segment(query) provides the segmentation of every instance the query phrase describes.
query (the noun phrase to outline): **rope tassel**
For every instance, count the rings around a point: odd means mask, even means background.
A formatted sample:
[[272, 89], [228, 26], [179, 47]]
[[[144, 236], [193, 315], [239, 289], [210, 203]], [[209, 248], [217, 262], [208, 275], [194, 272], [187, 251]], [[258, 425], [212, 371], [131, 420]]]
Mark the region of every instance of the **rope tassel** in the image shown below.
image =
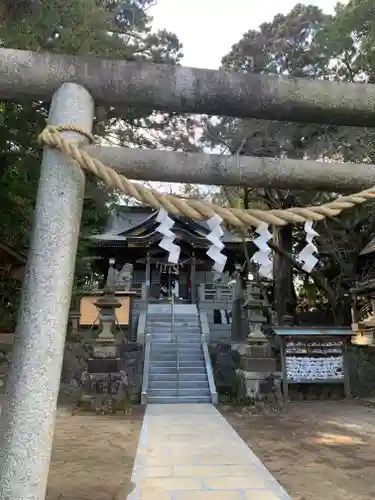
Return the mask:
[[260, 265], [259, 271], [260, 275], [266, 278], [272, 277], [273, 262], [270, 257], [271, 250], [268, 245], [268, 241], [272, 239], [272, 235], [268, 229], [268, 224], [262, 223], [255, 230], [259, 236], [252, 242], [257, 246], [259, 250], [254, 254], [251, 260]]
[[175, 236], [171, 229], [174, 225], [174, 221], [169, 216], [167, 211], [162, 208], [159, 212], [155, 220], [161, 224], [157, 227], [157, 231], [164, 236], [158, 246], [169, 252], [168, 258], [168, 262], [175, 264], [179, 263], [180, 251], [180, 247], [174, 243]]
[[207, 224], [211, 231], [206, 237], [211, 243], [211, 245], [206, 253], [214, 262], [214, 266], [213, 267], [216, 272], [222, 273], [226, 265], [227, 257], [220, 252], [224, 249], [224, 245], [221, 240], [224, 233], [220, 226], [223, 220], [219, 215], [216, 215], [207, 220]]
[[318, 250], [316, 246], [313, 242], [314, 238], [319, 235], [312, 227], [314, 221], [306, 221], [304, 225], [304, 229], [306, 234], [305, 239], [307, 244], [299, 254], [298, 259], [304, 263], [302, 267], [305, 272], [310, 273], [314, 268], [318, 262], [318, 258], [316, 258], [314, 254], [318, 254]]

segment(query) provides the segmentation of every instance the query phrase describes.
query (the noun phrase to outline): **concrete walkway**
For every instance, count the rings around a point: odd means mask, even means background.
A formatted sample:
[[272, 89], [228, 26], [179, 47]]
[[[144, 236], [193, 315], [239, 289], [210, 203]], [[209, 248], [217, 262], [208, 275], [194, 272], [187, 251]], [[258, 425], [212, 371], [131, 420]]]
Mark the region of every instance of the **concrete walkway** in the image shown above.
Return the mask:
[[219, 412], [211, 404], [190, 404], [158, 405], [154, 404], [147, 407], [134, 466], [132, 480], [136, 489], [128, 496], [128, 500], [291, 500], [289, 496]]

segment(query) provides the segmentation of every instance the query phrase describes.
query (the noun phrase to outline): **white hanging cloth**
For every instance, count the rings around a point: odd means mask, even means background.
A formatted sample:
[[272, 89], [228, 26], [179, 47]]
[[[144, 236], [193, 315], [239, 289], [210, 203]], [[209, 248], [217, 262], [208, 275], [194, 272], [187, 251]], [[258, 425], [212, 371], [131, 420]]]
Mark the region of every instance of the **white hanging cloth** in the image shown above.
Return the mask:
[[174, 243], [175, 236], [171, 229], [174, 225], [175, 222], [169, 216], [167, 211], [163, 208], [161, 208], [155, 220], [160, 223], [156, 230], [164, 236], [160, 242], [158, 246], [169, 252], [168, 258], [168, 262], [175, 264], [178, 264], [181, 250], [179, 246]]
[[306, 221], [304, 227], [305, 233], [306, 233], [305, 237], [306, 245], [299, 254], [297, 259], [304, 263], [302, 267], [305, 272], [310, 273], [312, 272], [319, 260], [314, 254], [318, 254], [318, 250], [313, 241], [315, 237], [320, 235], [312, 228], [313, 222], [311, 221]]
[[213, 269], [221, 274], [226, 266], [227, 256], [221, 253], [224, 248], [224, 244], [222, 243], [221, 239], [224, 233], [220, 226], [223, 221], [223, 219], [217, 214], [207, 220], [207, 224], [211, 231], [206, 237], [211, 243], [211, 245], [206, 253], [214, 262]]
[[273, 269], [273, 263], [270, 257], [271, 251], [270, 247], [268, 245], [268, 241], [272, 239], [272, 235], [268, 229], [268, 224], [262, 222], [255, 230], [259, 236], [253, 241], [259, 250], [254, 254], [251, 260], [259, 265], [259, 274], [266, 278], [271, 278]]

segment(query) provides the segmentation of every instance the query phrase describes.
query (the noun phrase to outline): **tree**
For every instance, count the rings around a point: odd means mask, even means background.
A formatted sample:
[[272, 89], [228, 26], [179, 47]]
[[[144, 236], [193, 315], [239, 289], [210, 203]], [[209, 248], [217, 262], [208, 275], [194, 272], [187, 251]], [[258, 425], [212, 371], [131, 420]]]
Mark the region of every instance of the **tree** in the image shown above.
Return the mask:
[[[45, 51], [131, 60], [147, 60], [158, 63], [177, 64], [181, 56], [181, 45], [174, 34], [164, 31], [153, 33], [150, 27], [151, 20], [147, 9], [154, 3], [150, 0], [27, 0], [20, 2], [0, 1], [0, 39], [3, 47], [31, 50], [39, 52]], [[36, 194], [41, 160], [41, 153], [36, 142], [37, 137], [44, 127], [48, 113], [49, 103], [42, 102], [16, 103], [7, 102], [1, 104], [0, 121], [0, 196], [2, 200], [2, 210], [0, 214], [0, 233], [7, 242], [20, 250], [24, 250], [27, 246]], [[108, 106], [97, 108], [94, 132], [122, 144], [148, 146], [165, 142], [171, 147], [180, 148], [191, 141], [193, 121], [185, 117], [178, 122], [178, 117], [166, 114], [157, 116], [150, 110], [119, 109]], [[114, 193], [108, 192], [101, 182], [89, 176], [87, 182], [76, 271], [77, 283], [83, 282], [90, 269], [85, 242], [85, 236], [101, 230], [106, 223], [111, 205], [119, 197]], [[168, 133], [177, 122], [185, 126], [186, 135], [180, 127], [181, 137]]]
[[[363, 80], [363, 65], [348, 66], [349, 54], [356, 53], [357, 64], [360, 60], [355, 40], [340, 20], [350, 18], [344, 15], [345, 8], [339, 5], [336, 17], [326, 15], [317, 7], [298, 4], [288, 15], [277, 15], [271, 23], [265, 23], [257, 30], [249, 30], [222, 60], [223, 68], [227, 70], [260, 72], [312, 78], [353, 81]], [[206, 127], [205, 140], [210, 146], [221, 147], [228, 154], [244, 154], [257, 156], [305, 158], [335, 161], [365, 161], [369, 159], [369, 146], [373, 138], [373, 131], [328, 125], [285, 123], [258, 120], [216, 119]], [[282, 228], [275, 228], [273, 246], [276, 250], [274, 262], [275, 289], [274, 298], [279, 320], [296, 302], [294, 286], [294, 271], [301, 272], [301, 267], [293, 256], [303, 247], [303, 230], [289, 226]], [[313, 273], [314, 280], [324, 291], [333, 308], [337, 307], [345, 287], [337, 286], [350, 275], [353, 280], [353, 273], [347, 270], [355, 268], [352, 251], [349, 267], [347, 253], [344, 259], [334, 246], [348, 236], [347, 228], [357, 223], [354, 215], [346, 215], [345, 229], [339, 230], [335, 221], [328, 221], [317, 230], [325, 234], [335, 231], [336, 236], [335, 245], [327, 247], [328, 238], [320, 237], [320, 249], [336, 274], [328, 274], [326, 266]], [[242, 199], [243, 206], [256, 205], [271, 208], [287, 208], [291, 206], [308, 205], [325, 202], [335, 194], [329, 193], [311, 193], [268, 189], [243, 191], [241, 195], [236, 188], [234, 197]], [[369, 207], [363, 207], [362, 222], [368, 221]], [[366, 226], [369, 234], [372, 226]], [[367, 18], [362, 11], [362, 20]]]

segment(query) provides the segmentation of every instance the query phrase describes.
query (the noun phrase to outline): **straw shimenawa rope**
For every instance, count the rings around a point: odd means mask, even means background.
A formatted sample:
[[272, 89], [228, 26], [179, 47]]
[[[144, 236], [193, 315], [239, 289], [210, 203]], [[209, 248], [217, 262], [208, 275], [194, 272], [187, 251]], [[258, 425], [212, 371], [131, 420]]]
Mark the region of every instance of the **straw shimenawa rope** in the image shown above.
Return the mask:
[[243, 209], [229, 208], [204, 201], [179, 198], [172, 195], [165, 195], [129, 180], [98, 160], [93, 158], [78, 146], [63, 138], [60, 132], [71, 131], [81, 134], [94, 143], [93, 136], [80, 128], [72, 125], [48, 126], [43, 130], [38, 139], [40, 144], [56, 148], [74, 160], [83, 169], [99, 177], [106, 185], [157, 209], [164, 208], [170, 213], [177, 216], [182, 216], [195, 220], [201, 220], [208, 219], [217, 214], [228, 224], [239, 228], [250, 227], [257, 227], [262, 223], [278, 226], [283, 226], [289, 223], [302, 223], [309, 220], [314, 221], [322, 220], [327, 217], [337, 216], [345, 209], [353, 207], [375, 197], [375, 187], [348, 196], [344, 196], [320, 206], [302, 207], [275, 210]]

